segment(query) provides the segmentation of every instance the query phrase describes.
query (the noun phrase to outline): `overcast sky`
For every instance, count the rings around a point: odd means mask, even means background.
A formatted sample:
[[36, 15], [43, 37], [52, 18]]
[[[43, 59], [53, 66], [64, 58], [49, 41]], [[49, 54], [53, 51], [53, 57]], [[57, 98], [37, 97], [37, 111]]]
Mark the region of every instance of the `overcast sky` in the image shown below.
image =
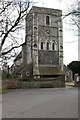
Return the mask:
[[[73, 61], [79, 60], [78, 59], [78, 39], [77, 32], [74, 30], [70, 30], [72, 29], [73, 29], [73, 28], [70, 21], [69, 22], [69, 17], [66, 17], [63, 22], [63, 43], [64, 61], [63, 61], [66, 65]], [[56, 9], [61, 9], [63, 13], [63, 14], [67, 14], [66, 13], [72, 6], [73, 8], [77, 0], [33, 0], [34, 2], [34, 6], [46, 7]], [[24, 35], [22, 31], [21, 36], [22, 37]], [[12, 65], [12, 61], [10, 61], [9, 64], [11, 63]], [[24, 41], [24, 36], [23, 39]], [[76, 30], [76, 27], [75, 28]]]
[[[64, 64], [66, 64], [66, 65], [73, 61], [78, 60], [78, 37], [76, 31], [70, 29], [73, 29], [70, 20], [69, 22], [69, 18], [68, 16], [65, 20], [64, 22], [63, 20], [63, 40], [64, 54]], [[47, 7], [51, 8], [60, 9], [63, 11], [63, 14], [66, 14], [67, 10], [71, 8], [71, 4], [73, 6], [74, 5], [76, 0], [40, 0], [39, 1], [40, 2], [37, 2], [39, 0], [37, 0], [35, 0], [37, 3], [34, 4], [36, 6]]]

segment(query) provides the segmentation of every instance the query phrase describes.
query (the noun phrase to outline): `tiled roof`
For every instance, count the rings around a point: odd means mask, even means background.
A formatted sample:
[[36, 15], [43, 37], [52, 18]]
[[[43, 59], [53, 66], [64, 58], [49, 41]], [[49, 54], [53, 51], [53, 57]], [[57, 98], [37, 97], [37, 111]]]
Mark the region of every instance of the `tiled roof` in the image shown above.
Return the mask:
[[14, 62], [22, 58], [22, 51], [21, 51], [14, 60]]
[[40, 75], [60, 75], [65, 73], [62, 71], [61, 70], [59, 67], [41, 67], [43, 66], [39, 67], [39, 71]]
[[17, 69], [13, 72], [16, 73], [20, 73], [21, 71], [25, 66], [25, 64], [21, 63], [18, 67], [19, 68], [15, 68]]
[[27, 68], [28, 70], [28, 66], [29, 68], [32, 64], [33, 63], [26, 64], [22, 63], [22, 65], [21, 63], [15, 71], [15, 73], [20, 73], [26, 70]]

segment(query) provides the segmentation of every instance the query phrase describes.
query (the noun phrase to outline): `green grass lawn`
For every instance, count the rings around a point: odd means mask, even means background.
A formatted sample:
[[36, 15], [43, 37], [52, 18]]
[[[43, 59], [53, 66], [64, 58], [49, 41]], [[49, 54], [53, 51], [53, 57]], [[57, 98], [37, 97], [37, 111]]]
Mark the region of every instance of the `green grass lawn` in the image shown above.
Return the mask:
[[0, 93], [4, 93], [9, 91], [6, 89], [0, 89]]

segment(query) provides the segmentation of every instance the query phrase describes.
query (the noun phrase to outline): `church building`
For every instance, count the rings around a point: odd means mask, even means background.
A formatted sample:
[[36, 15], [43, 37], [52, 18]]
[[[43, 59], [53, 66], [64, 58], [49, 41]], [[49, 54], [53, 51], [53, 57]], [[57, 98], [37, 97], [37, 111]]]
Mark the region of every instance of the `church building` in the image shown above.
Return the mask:
[[62, 21], [61, 16], [62, 18], [62, 12], [61, 10], [48, 8], [40, 7], [33, 6], [29, 12], [26, 17], [26, 24], [25, 37], [26, 45], [23, 45], [22, 50], [22, 54], [23, 64], [26, 64], [24, 68], [21, 72], [22, 72], [22, 76], [24, 77], [24, 76], [36, 78], [52, 78], [57, 77], [63, 75], [63, 28]]

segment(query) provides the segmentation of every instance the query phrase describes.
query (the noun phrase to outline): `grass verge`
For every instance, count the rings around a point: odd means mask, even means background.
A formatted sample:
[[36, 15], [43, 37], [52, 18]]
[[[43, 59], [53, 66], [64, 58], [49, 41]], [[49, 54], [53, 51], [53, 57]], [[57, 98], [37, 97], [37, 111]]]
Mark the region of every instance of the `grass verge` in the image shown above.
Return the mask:
[[10, 90], [4, 89], [0, 89], [0, 93], [4, 93], [9, 91]]

